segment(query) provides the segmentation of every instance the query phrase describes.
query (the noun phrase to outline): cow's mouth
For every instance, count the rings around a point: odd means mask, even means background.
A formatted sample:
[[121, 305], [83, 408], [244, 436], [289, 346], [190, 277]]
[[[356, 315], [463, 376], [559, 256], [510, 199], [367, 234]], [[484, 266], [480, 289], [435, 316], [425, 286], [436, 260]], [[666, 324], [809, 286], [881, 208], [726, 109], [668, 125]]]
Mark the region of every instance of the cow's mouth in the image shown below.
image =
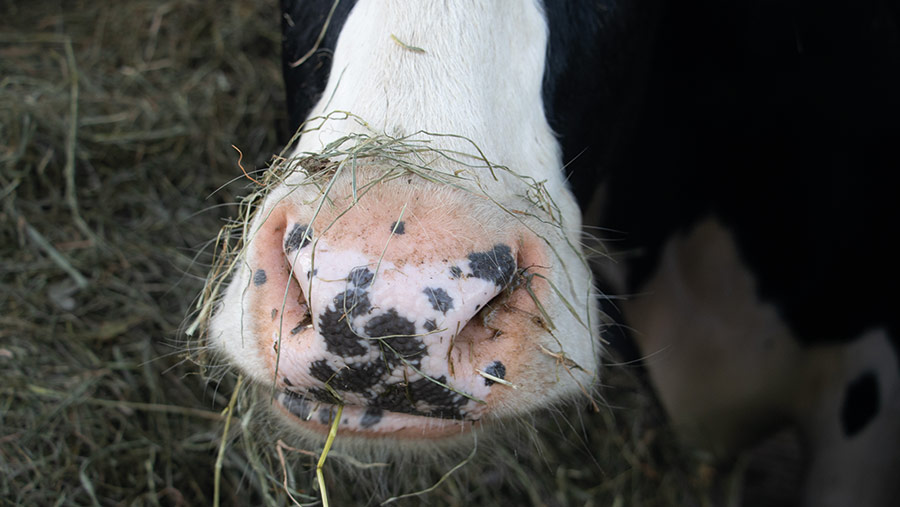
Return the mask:
[[[448, 419], [388, 411], [367, 407], [349, 405], [341, 407], [337, 431], [342, 435], [358, 436], [367, 438], [380, 437], [407, 439], [440, 439], [466, 433], [478, 425], [480, 421]], [[335, 417], [339, 414], [338, 406], [317, 401], [286, 391], [277, 396], [279, 410], [293, 423], [322, 436], [326, 435], [335, 423]]]

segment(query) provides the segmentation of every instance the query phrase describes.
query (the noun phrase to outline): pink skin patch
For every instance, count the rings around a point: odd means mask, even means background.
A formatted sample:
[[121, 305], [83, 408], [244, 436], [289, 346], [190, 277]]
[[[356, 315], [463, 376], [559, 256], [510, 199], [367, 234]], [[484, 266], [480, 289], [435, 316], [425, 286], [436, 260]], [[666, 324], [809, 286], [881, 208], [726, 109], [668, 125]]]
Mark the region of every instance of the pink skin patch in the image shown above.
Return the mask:
[[[336, 403], [345, 405], [339, 431], [361, 435], [433, 438], [466, 431], [504, 400], [508, 387], [491, 379], [516, 378], [516, 360], [527, 346], [533, 355], [535, 346], [527, 337], [543, 331], [539, 312], [524, 284], [527, 276], [530, 289], [538, 298], [548, 293], [544, 280], [529, 275], [546, 270], [542, 246], [537, 238], [493, 238], [494, 243], [454, 242], [417, 248], [409, 233], [421, 224], [413, 220], [399, 236], [397, 219], [373, 225], [371, 217], [352, 208], [341, 220], [341, 233], [315, 235], [326, 221], [319, 218], [312, 227], [276, 208], [251, 244], [250, 263], [254, 273], [246, 294], [261, 311], [253, 317], [253, 333], [271, 371], [277, 371], [280, 404], [298, 423], [323, 433], [331, 424]], [[348, 233], [357, 219], [364, 227], [383, 230], [388, 237], [361, 245], [358, 235]]]

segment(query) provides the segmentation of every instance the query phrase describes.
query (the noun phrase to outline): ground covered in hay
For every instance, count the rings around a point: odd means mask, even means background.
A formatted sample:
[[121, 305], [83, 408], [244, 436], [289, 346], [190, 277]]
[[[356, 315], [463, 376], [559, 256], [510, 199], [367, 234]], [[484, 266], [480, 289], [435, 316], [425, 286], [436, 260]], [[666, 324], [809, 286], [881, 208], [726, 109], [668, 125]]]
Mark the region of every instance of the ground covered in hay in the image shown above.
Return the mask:
[[[185, 352], [184, 324], [209, 268], [212, 239], [252, 184], [242, 177], [232, 143], [242, 149], [244, 167], [261, 168], [289, 136], [280, 75], [280, 19], [276, 0], [124, 0], [111, 2], [46, 0], [23, 2], [0, 0], [4, 14], [0, 19], [0, 505], [213, 505], [260, 505], [317, 504], [313, 456], [257, 438], [240, 409], [223, 441], [224, 414], [235, 381], [229, 374], [210, 382]], [[723, 474], [679, 452], [659, 423], [658, 411], [625, 367], [611, 368], [604, 393], [609, 405], [596, 412], [582, 406], [579, 414], [551, 413], [539, 423], [547, 443], [525, 442], [495, 459], [474, 460], [424, 497], [429, 505], [705, 505], [730, 492], [710, 487]], [[333, 505], [363, 504], [371, 501], [334, 477], [325, 466]], [[397, 503], [418, 505], [420, 496]]]

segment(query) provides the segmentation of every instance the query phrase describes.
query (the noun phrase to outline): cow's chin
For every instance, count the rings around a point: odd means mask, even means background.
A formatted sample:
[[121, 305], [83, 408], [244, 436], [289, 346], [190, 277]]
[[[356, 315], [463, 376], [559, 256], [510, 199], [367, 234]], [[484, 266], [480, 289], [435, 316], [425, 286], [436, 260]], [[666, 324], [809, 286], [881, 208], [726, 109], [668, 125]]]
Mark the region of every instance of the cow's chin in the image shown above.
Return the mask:
[[[420, 442], [425, 441], [436, 442], [451, 441], [485, 425], [480, 421], [458, 420], [385, 411], [381, 415], [380, 425], [366, 429], [356, 422], [364, 419], [369, 408], [358, 406], [342, 406], [341, 411], [341, 419], [337, 426], [337, 437], [339, 441], [349, 438], [355, 440], [379, 440]], [[290, 428], [295, 429], [298, 434], [320, 440], [326, 438], [335, 421], [317, 415], [325, 412], [336, 417], [339, 408], [334, 405], [305, 401], [309, 403], [311, 411], [305, 419], [302, 413], [298, 413], [299, 398], [283, 393], [277, 399], [275, 409]]]

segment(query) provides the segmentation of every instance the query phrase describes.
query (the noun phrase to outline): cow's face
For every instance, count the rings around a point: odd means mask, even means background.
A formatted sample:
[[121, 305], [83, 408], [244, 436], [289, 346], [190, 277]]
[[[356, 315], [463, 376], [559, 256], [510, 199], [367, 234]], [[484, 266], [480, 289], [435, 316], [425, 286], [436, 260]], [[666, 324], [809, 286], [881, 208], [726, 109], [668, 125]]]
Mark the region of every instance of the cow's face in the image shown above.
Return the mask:
[[[430, 31], [402, 16], [376, 22], [365, 9], [377, 4], [358, 4], [348, 19], [336, 48], [334, 67], [346, 69], [343, 76], [333, 76], [316, 113], [327, 116], [311, 120], [293, 155], [271, 179], [273, 183], [247, 228], [233, 274], [209, 330], [210, 340], [231, 364], [260, 385], [274, 386], [276, 411], [302, 434], [323, 436], [332, 425], [337, 406], [343, 406], [337, 441], [445, 440], [477, 426], [520, 415], [590, 391], [597, 366], [596, 318], [589, 271], [580, 246], [580, 214], [564, 183], [558, 148], [543, 115], [540, 95], [546, 32], [539, 9], [526, 1], [528, 8], [510, 23], [479, 32], [478, 37], [508, 39], [475, 41], [481, 46], [514, 53], [484, 55], [492, 74], [446, 75], [475, 49], [454, 30], [508, 18], [506, 11], [433, 13]], [[398, 37], [413, 45], [424, 32], [431, 36], [425, 55], [394, 42]], [[369, 37], [377, 49], [352, 37]], [[441, 76], [441, 80], [422, 83], [422, 77]], [[336, 109], [361, 115], [327, 114]]]
[[458, 167], [453, 171], [407, 162], [352, 157], [325, 163], [308, 159], [295, 160], [286, 180], [270, 191], [248, 229], [247, 243], [210, 330], [210, 338], [235, 366], [260, 384], [276, 385], [281, 408], [299, 429], [323, 433], [329, 428], [335, 405], [344, 405], [340, 430], [349, 435], [417, 439], [456, 435], [474, 422], [516, 416], [590, 388], [597, 355], [591, 332], [590, 277], [578, 248], [577, 215], [567, 217], [542, 185], [501, 167]]

